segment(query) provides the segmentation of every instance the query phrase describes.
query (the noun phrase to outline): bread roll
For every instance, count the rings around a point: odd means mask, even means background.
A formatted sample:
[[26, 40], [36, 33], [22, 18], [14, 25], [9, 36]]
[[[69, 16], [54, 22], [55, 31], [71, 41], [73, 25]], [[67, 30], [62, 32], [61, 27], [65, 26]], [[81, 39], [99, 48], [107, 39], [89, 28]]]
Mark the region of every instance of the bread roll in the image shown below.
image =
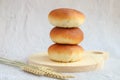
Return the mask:
[[82, 30], [79, 28], [62, 28], [56, 27], [52, 29], [50, 33], [50, 36], [53, 42], [61, 44], [78, 44], [82, 41], [84, 36]]
[[55, 44], [51, 45], [48, 49], [48, 55], [51, 60], [62, 62], [71, 62], [80, 60], [82, 56], [83, 51], [84, 51], [82, 47], [78, 45], [74, 45], [62, 44]]
[[53, 26], [63, 27], [66, 28], [66, 27], [68, 28], [75, 27], [79, 27], [82, 23], [83, 25], [83, 23], [85, 19], [85, 15], [81, 12], [74, 9], [64, 8], [58, 8], [60, 9], [56, 9], [50, 12], [48, 16], [48, 18], [50, 22]]

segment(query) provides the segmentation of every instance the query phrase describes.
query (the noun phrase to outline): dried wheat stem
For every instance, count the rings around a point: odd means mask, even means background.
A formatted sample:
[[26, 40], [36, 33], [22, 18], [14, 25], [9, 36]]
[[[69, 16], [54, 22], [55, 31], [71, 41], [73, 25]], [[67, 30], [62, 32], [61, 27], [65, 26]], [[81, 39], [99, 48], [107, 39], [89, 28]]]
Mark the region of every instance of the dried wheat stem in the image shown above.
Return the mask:
[[38, 65], [40, 66], [33, 64], [26, 64], [22, 62], [17, 61], [13, 61], [17, 64], [23, 66], [27, 65], [33, 67], [37, 68], [38, 69], [51, 70], [53, 71], [54, 69], [50, 67], [42, 66]]

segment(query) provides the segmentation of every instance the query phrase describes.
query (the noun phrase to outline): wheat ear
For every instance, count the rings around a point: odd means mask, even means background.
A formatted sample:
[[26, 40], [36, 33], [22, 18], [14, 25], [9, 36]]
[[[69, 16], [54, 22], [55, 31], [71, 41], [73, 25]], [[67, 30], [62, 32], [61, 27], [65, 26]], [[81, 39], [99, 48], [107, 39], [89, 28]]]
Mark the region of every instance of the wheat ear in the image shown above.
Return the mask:
[[53, 78], [64, 79], [69, 78], [73, 78], [73, 76], [65, 75], [52, 71], [48, 70], [41, 69], [37, 69], [29, 66], [22, 66], [21, 69], [29, 73], [30, 73], [41, 76], [45, 76]]
[[50, 67], [42, 66], [38, 65], [40, 66], [33, 64], [29, 64], [30, 66], [40, 69], [45, 70], [49, 70], [54, 71], [54, 69]]
[[75, 78], [72, 76], [64, 75], [56, 72], [54, 71], [53, 70], [53, 69], [48, 67], [42, 66], [31, 65], [17, 61], [10, 60], [5, 58], [0, 57], [0, 63], [1, 63], [13, 66], [19, 67], [23, 70], [30, 73], [37, 75], [45, 76], [53, 78], [63, 79], [70, 78]]

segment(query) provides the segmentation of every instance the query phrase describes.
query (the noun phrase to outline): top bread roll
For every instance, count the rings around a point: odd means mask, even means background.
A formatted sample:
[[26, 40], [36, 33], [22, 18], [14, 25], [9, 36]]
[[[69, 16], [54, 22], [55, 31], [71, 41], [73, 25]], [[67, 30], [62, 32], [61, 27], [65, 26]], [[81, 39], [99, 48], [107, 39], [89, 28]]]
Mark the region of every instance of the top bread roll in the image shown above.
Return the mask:
[[81, 12], [74, 9], [62, 8], [58, 8], [60, 9], [56, 9], [50, 12], [48, 16], [48, 18], [50, 22], [53, 26], [56, 26], [65, 28], [78, 27], [82, 24], [83, 24], [83, 23], [85, 19], [85, 15]]

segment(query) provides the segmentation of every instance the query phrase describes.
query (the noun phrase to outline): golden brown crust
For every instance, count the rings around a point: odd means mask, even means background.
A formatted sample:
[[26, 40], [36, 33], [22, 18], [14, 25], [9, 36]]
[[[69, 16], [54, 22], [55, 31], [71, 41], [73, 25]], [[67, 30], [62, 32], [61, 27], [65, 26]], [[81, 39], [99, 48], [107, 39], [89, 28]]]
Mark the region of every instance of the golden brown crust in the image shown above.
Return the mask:
[[67, 19], [65, 18], [70, 19], [72, 19], [74, 16], [74, 18], [78, 18], [79, 17], [84, 18], [84, 17], [83, 13], [80, 12], [74, 9], [62, 8], [58, 9], [56, 9], [52, 11], [49, 13], [49, 17], [51, 17], [61, 19]]
[[48, 49], [48, 52], [49, 58], [55, 61], [68, 62], [77, 61], [81, 59], [81, 54], [82, 54], [84, 50], [81, 46], [77, 45], [73, 45], [63, 44], [55, 44], [51, 45]]
[[50, 33], [50, 36], [53, 42], [61, 44], [78, 44], [83, 40], [84, 36], [82, 30], [79, 28], [62, 28], [56, 27], [52, 29]]
[[81, 12], [74, 9], [64, 8], [58, 8], [60, 9], [56, 9], [50, 12], [48, 16], [50, 23], [55, 26], [64, 27], [69, 27], [67, 28], [74, 27], [79, 27], [82, 23], [83, 25], [83, 23], [85, 19], [85, 15]]

